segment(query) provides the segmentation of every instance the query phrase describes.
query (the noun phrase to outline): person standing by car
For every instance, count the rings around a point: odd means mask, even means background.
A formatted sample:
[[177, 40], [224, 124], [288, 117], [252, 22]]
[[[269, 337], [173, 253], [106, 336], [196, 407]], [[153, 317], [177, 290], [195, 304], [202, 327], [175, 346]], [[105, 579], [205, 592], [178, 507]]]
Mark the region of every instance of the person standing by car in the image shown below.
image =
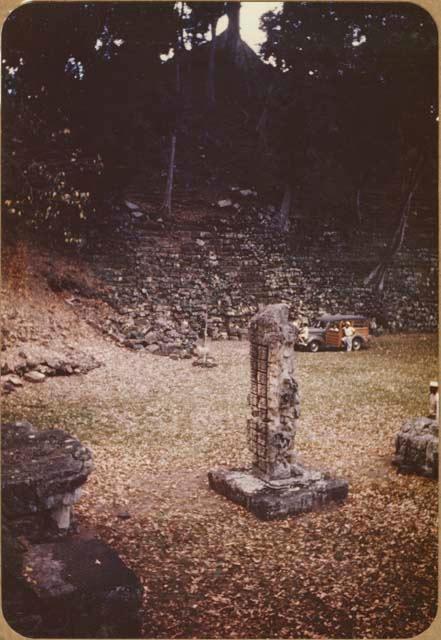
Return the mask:
[[298, 343], [303, 346], [307, 346], [309, 335], [309, 329], [308, 324], [304, 321], [300, 330], [298, 337]]
[[342, 341], [346, 348], [347, 353], [348, 352], [352, 350], [352, 343], [353, 337], [355, 333], [354, 329], [352, 326], [350, 321], [346, 321], [345, 325], [343, 330], [344, 336], [342, 339]]

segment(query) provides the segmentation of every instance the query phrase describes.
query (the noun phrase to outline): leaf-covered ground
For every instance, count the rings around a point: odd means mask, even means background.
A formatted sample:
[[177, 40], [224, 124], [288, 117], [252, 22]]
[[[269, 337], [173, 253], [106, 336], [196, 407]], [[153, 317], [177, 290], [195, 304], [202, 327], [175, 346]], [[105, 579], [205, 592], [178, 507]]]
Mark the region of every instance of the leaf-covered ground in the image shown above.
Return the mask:
[[435, 335], [382, 336], [370, 350], [357, 353], [299, 353], [297, 359], [302, 398], [302, 418], [297, 443], [302, 461], [315, 468], [327, 469], [350, 480], [350, 496], [343, 506], [267, 524], [207, 488], [207, 471], [216, 464], [241, 465], [249, 461], [245, 437], [249, 373], [248, 342], [213, 343], [212, 350], [220, 366], [206, 371], [185, 362], [125, 351], [97, 337], [80, 346], [105, 362], [105, 366], [81, 377], [50, 379], [42, 385], [31, 385], [3, 400], [3, 418], [29, 419], [39, 427], [59, 425], [78, 437], [93, 450], [96, 468], [75, 511], [82, 527], [94, 530], [115, 548], [141, 579], [145, 589], [143, 616], [145, 637], [249, 638], [366, 637], [411, 637], [428, 628], [436, 612], [437, 522], [437, 483], [420, 477], [398, 475], [390, 463], [396, 433], [405, 417], [427, 414], [429, 380], [436, 378], [437, 360]]

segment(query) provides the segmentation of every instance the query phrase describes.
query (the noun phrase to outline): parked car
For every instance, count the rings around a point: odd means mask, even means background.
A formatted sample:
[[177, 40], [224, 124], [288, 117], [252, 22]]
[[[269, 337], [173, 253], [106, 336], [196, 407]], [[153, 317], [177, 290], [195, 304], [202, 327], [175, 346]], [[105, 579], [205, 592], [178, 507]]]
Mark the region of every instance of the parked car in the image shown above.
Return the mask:
[[351, 314], [339, 315], [323, 315], [314, 320], [309, 327], [309, 333], [306, 345], [297, 344], [298, 348], [309, 350], [311, 352], [316, 352], [324, 348], [341, 348], [345, 346], [342, 340], [344, 336], [343, 328], [346, 322], [350, 321], [355, 331], [352, 343], [352, 351], [358, 351], [363, 347], [367, 347], [371, 338], [370, 327], [370, 319], [366, 316]]

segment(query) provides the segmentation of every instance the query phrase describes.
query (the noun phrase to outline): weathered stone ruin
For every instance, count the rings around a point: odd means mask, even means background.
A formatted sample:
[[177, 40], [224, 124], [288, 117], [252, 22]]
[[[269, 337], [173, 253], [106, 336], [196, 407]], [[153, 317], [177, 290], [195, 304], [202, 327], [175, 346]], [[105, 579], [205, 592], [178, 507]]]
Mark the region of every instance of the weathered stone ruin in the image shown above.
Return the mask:
[[261, 227], [247, 229], [223, 228], [218, 219], [205, 221], [202, 228], [176, 228], [172, 233], [142, 225], [130, 230], [119, 229], [112, 237], [90, 246], [90, 265], [105, 288], [99, 295], [109, 304], [108, 316], [104, 319], [102, 307], [97, 314], [88, 308], [89, 302], [83, 299], [82, 313], [120, 344], [159, 355], [189, 358], [204, 327], [206, 311], [208, 310], [208, 336], [212, 339], [239, 339], [246, 334], [250, 320], [261, 304], [288, 302], [293, 314], [311, 319], [323, 312], [335, 313], [343, 310], [375, 316], [379, 324], [392, 331], [435, 331], [437, 326], [437, 284], [438, 264], [436, 251], [426, 248], [403, 249], [388, 270], [385, 295], [379, 297], [375, 290], [364, 285], [364, 279], [378, 260], [385, 239], [362, 235], [356, 243], [353, 236], [349, 245], [340, 241], [328, 247], [320, 240], [307, 239], [293, 250], [290, 238]]
[[[3, 393], [9, 393], [23, 386], [24, 382], [37, 383], [43, 382], [49, 377], [85, 374], [101, 365], [92, 355], [79, 352], [72, 354], [54, 352], [46, 347], [34, 345], [31, 350], [17, 347], [12, 338], [3, 340], [4, 353], [3, 351], [0, 358], [0, 381]], [[8, 331], [3, 327], [4, 333]]]
[[293, 445], [300, 411], [298, 386], [294, 376], [294, 346], [296, 339], [295, 327], [288, 322], [287, 308], [281, 305], [274, 305], [268, 307], [252, 319], [250, 327], [251, 389], [249, 400], [252, 415], [247, 422], [249, 448], [253, 455], [253, 466], [255, 473], [270, 483], [291, 477], [291, 465], [294, 461]]
[[249, 331], [251, 364], [251, 390], [249, 398], [251, 413], [247, 427], [249, 448], [252, 454], [252, 467], [248, 469], [228, 469], [221, 467], [209, 471], [209, 481], [211, 488], [251, 511], [260, 518], [266, 520], [293, 515], [320, 507], [330, 501], [343, 501], [348, 494], [348, 483], [341, 479], [331, 479], [328, 474], [304, 468], [296, 459], [294, 444], [299, 415], [300, 402], [295, 370], [295, 356], [294, 347], [297, 329], [288, 321], [288, 306], [283, 304], [275, 304], [266, 307], [252, 318]]
[[32, 545], [23, 551], [20, 580], [25, 583], [12, 593], [8, 587], [7, 595], [16, 598], [22, 596], [16, 608], [4, 607], [5, 617], [14, 629], [28, 636], [59, 638], [121, 638], [140, 637], [139, 611], [141, 600], [142, 588], [135, 574], [122, 562], [117, 553], [101, 540], [94, 538], [88, 539], [75, 536], [61, 541]]
[[78, 441], [59, 429], [39, 431], [26, 422], [2, 425], [2, 494], [3, 516], [16, 529], [22, 529], [31, 518], [31, 535], [52, 526], [57, 530], [68, 530], [70, 525], [71, 507], [81, 496], [81, 487], [86, 481], [93, 467], [91, 452]]
[[438, 478], [438, 468], [439, 426], [436, 420], [426, 417], [418, 417], [406, 420], [402, 425], [400, 430], [396, 437], [395, 444], [395, 455], [393, 459], [393, 463], [401, 473], [413, 473], [433, 478]]
[[54, 638], [84, 638], [137, 637], [139, 633], [139, 614], [142, 592], [141, 585], [133, 572], [125, 566], [115, 551], [102, 541], [73, 530], [71, 516], [72, 506], [80, 497], [82, 487], [93, 468], [91, 452], [76, 439], [58, 429], [40, 431], [25, 422], [2, 425], [2, 604], [5, 618], [14, 630], [26, 636]]

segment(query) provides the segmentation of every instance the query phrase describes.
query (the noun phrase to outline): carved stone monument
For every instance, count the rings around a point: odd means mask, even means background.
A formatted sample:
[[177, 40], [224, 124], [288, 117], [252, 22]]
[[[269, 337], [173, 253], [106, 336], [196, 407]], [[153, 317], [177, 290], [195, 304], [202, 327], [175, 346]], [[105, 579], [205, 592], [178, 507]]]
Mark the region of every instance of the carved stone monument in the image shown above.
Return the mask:
[[413, 473], [424, 476], [434, 478], [438, 478], [438, 469], [439, 431], [438, 422], [428, 417], [418, 417], [405, 420], [395, 439], [395, 454], [392, 461], [400, 473]]
[[328, 474], [306, 469], [296, 461], [294, 442], [300, 410], [300, 403], [295, 370], [295, 357], [294, 348], [298, 330], [288, 321], [288, 307], [284, 304], [274, 304], [266, 307], [252, 318], [249, 331], [251, 364], [251, 386], [249, 401], [251, 413], [247, 425], [248, 445], [252, 455], [252, 466], [248, 469], [228, 469], [221, 467], [211, 470], [208, 475], [211, 488], [251, 511], [260, 518], [266, 520], [293, 515], [316, 508], [330, 501], [344, 500], [348, 492], [348, 483], [341, 479], [331, 479]]

